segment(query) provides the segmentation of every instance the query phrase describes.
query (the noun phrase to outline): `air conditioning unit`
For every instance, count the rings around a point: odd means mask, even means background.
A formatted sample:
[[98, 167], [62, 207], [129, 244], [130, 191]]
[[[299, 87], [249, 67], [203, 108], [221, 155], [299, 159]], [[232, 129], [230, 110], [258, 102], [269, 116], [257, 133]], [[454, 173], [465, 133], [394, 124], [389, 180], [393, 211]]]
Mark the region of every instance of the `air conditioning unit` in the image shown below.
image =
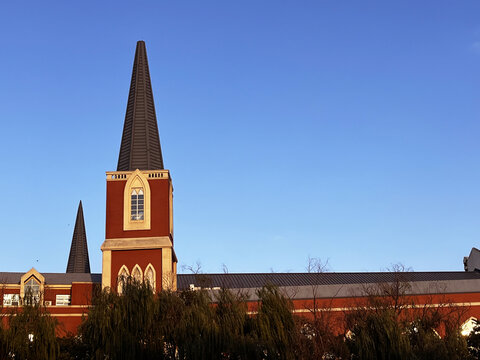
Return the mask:
[[44, 302], [45, 306], [52, 306], [52, 301], [46, 301]]

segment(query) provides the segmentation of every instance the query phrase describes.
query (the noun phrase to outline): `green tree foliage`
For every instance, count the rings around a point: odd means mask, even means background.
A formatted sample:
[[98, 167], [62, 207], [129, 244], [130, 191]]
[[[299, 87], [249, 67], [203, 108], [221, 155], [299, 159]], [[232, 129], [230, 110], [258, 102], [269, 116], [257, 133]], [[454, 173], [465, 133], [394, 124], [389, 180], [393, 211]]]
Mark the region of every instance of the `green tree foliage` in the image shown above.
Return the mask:
[[245, 334], [249, 320], [244, 299], [225, 289], [218, 292], [216, 300], [217, 304], [212, 306], [212, 295], [206, 290], [175, 292], [163, 291], [155, 295], [148, 286], [128, 279], [125, 284], [122, 295], [104, 291], [96, 295], [89, 315], [80, 328], [81, 339], [88, 349], [87, 357], [94, 359], [112, 358], [117, 359], [207, 359], [224, 358], [224, 354], [235, 354], [239, 356], [249, 353], [252, 343]]
[[412, 359], [410, 344], [402, 326], [397, 320], [393, 311], [389, 309], [384, 311], [360, 311], [349, 315], [355, 318], [355, 324], [352, 330], [352, 334], [348, 342], [354, 359], [370, 360], [395, 359]]
[[228, 354], [233, 358], [247, 358], [249, 354], [251, 359], [254, 348], [252, 340], [248, 333], [251, 326], [251, 318], [247, 313], [246, 296], [239, 293], [234, 294], [231, 290], [226, 289], [222, 289], [215, 296], [216, 305], [214, 308], [216, 322], [218, 327], [220, 343], [220, 347], [223, 353]]
[[68, 334], [67, 336], [58, 338], [58, 340], [60, 351], [58, 357], [57, 355], [57, 360], [80, 360], [87, 359], [88, 350], [81, 338], [72, 334]]
[[471, 353], [472, 359], [476, 359], [480, 360], [480, 322], [477, 320], [475, 320], [475, 325], [472, 331], [467, 338], [467, 342], [470, 353]]
[[[6, 327], [0, 330], [1, 342], [0, 350], [1, 349], [0, 358], [5, 359], [36, 359], [40, 360], [47, 359], [56, 359], [59, 351], [58, 343], [55, 332], [57, 324], [56, 320], [49, 315], [45, 308], [35, 301], [24, 301], [25, 305], [19, 308], [14, 308], [7, 317], [7, 321]], [[25, 297], [29, 297], [28, 293]]]
[[447, 328], [447, 332], [444, 338], [445, 343], [449, 360], [461, 360], [468, 359], [470, 355], [467, 344], [467, 339], [461, 335], [460, 328], [458, 327], [450, 327], [452, 328]]
[[[407, 330], [414, 355], [416, 359], [434, 360], [451, 359], [469, 359], [469, 353], [466, 338], [461, 335], [460, 330], [460, 317], [463, 313], [462, 309], [445, 304], [435, 307], [425, 306], [420, 313], [415, 314], [414, 320], [407, 325]], [[435, 329], [442, 329], [445, 333], [442, 339]]]
[[143, 283], [139, 284], [128, 278], [123, 288], [124, 295], [120, 296], [112, 292], [104, 291], [95, 294], [90, 312], [80, 329], [80, 335], [88, 350], [88, 356], [93, 359], [148, 359], [156, 351], [162, 352], [161, 339], [155, 338], [151, 332], [155, 328], [153, 324], [156, 317], [156, 310], [154, 295], [149, 287]]
[[280, 292], [278, 288], [272, 285], [266, 285], [257, 292], [259, 303], [259, 310], [254, 322], [256, 339], [258, 342], [260, 353], [260, 357], [267, 359], [294, 359], [295, 324], [292, 312], [293, 305], [290, 300]]
[[[359, 359], [414, 359], [423, 360], [434, 359], [438, 360], [447, 359], [468, 359], [469, 355], [466, 340], [460, 333], [460, 319], [464, 317], [466, 308], [453, 306], [447, 299], [435, 300], [435, 306], [431, 306], [432, 299], [423, 304], [416, 304], [413, 298], [408, 295], [410, 284], [406, 283], [399, 275], [393, 283], [381, 283], [373, 289], [367, 289], [365, 305], [357, 306], [355, 310], [346, 315], [347, 327], [352, 330], [352, 335], [347, 341], [352, 354], [352, 358]], [[443, 332], [444, 336], [440, 337], [437, 331]]]
[[[352, 308], [341, 315], [337, 312], [335, 322], [329, 308], [317, 308], [304, 319], [293, 315], [291, 300], [276, 287], [269, 285], [256, 291], [257, 307], [250, 313], [247, 304], [248, 296], [228, 289], [212, 290], [199, 289], [179, 292], [162, 291], [155, 294], [148, 285], [127, 279], [124, 285], [122, 295], [106, 291], [95, 293], [89, 316], [84, 319], [77, 336], [58, 339], [54, 336], [56, 324], [43, 307], [33, 302], [13, 310], [5, 318], [5, 327], [0, 325], [0, 360], [7, 359], [169, 359], [173, 360], [208, 359], [251, 359], [255, 360], [282, 359], [407, 359], [411, 360], [478, 359], [480, 325], [467, 339], [473, 357], [467, 352], [467, 341], [459, 332], [459, 324], [464, 315], [452, 306], [413, 306], [409, 299], [384, 285], [364, 298], [363, 304], [352, 304]], [[408, 306], [419, 311], [404, 311]], [[440, 337], [434, 329], [440, 330], [444, 336]], [[404, 288], [397, 284], [394, 289]]]
[[122, 295], [104, 291], [96, 294], [92, 308], [80, 329], [80, 337], [87, 350], [85, 357], [95, 359], [276, 359], [294, 359], [295, 337], [296, 326], [291, 313], [291, 302], [279, 292], [278, 287], [266, 286], [258, 291], [259, 309], [257, 316], [250, 316], [247, 311], [246, 296], [224, 289], [215, 292], [204, 290], [176, 292], [163, 291], [155, 295], [147, 285], [137, 283], [129, 279], [125, 284]]
[[[0, 359], [2, 360], [6, 358], [8, 353], [6, 339], [6, 332], [4, 328], [4, 318], [3, 314], [1, 315], [0, 316]], [[4, 310], [0, 306], [0, 311]]]
[[326, 306], [319, 307], [315, 302], [312, 307], [306, 307], [306, 316], [295, 316], [296, 328], [296, 333], [297, 357], [303, 359], [311, 358], [316, 359], [335, 359], [339, 358], [346, 359], [350, 358], [350, 353], [345, 338], [345, 332], [342, 328], [342, 322], [337, 313], [330, 311], [332, 307]]
[[211, 302], [206, 291], [186, 291], [179, 294], [183, 305], [180, 321], [177, 327], [176, 335], [179, 358], [194, 359], [213, 359], [218, 352], [220, 344], [218, 334], [218, 327], [214, 317], [214, 310], [210, 303]]
[[448, 359], [448, 355], [444, 340], [443, 341], [435, 330], [435, 328], [439, 325], [435, 326], [436, 322], [422, 321], [422, 319], [418, 319], [410, 324], [408, 328], [408, 333], [413, 352], [418, 359], [435, 360]]

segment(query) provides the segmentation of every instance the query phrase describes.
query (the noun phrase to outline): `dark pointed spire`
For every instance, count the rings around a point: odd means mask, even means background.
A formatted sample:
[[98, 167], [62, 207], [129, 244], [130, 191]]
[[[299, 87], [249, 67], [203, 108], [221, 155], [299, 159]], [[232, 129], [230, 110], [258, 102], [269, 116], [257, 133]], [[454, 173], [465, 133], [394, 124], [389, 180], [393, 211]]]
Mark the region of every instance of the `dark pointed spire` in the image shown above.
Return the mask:
[[146, 50], [144, 41], [138, 41], [137, 43], [130, 88], [118, 162], [117, 171], [152, 170], [164, 169], [159, 137], [154, 103], [149, 71]]
[[83, 213], [82, 202], [80, 201], [78, 209], [74, 231], [71, 246], [66, 273], [90, 273], [90, 268], [88, 251], [86, 234]]

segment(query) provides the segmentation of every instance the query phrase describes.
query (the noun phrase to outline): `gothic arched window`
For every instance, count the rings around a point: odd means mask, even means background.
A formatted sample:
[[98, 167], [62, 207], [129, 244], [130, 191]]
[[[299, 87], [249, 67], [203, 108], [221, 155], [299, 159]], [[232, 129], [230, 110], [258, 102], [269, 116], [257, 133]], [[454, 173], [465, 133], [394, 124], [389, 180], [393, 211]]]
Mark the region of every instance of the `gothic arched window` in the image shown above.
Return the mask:
[[139, 188], [141, 189], [132, 189], [131, 196], [131, 220], [144, 220], [144, 194], [143, 189]]
[[144, 280], [152, 289], [154, 291], [155, 291], [155, 287], [156, 275], [154, 267], [150, 264], [149, 264], [146, 269], [145, 271]]
[[40, 283], [33, 277], [32, 277], [26, 281], [24, 285], [25, 299], [27, 303], [39, 303], [40, 299]]
[[127, 280], [128, 280], [129, 274], [127, 267], [124, 264], [121, 269], [119, 271], [117, 279], [117, 292], [118, 294], [122, 294], [123, 293], [123, 289]]
[[141, 269], [137, 263], [132, 271], [132, 278], [137, 282], [141, 283], [143, 280], [143, 275]]
[[463, 323], [460, 330], [461, 330], [461, 334], [464, 336], [468, 336], [474, 330], [477, 323], [477, 319], [473, 317], [470, 317], [468, 320]]
[[148, 175], [137, 169], [133, 173], [129, 174], [124, 189], [124, 206], [123, 217], [124, 215], [123, 228], [125, 231], [134, 230], [149, 230], [151, 227], [151, 193], [148, 181]]

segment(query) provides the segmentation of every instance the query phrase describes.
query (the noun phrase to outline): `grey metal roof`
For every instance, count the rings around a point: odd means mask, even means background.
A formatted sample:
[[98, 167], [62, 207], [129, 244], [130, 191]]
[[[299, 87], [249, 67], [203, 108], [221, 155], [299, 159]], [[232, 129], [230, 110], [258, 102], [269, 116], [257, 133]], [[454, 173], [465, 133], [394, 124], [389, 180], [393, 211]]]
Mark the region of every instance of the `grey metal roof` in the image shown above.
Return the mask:
[[138, 41], [135, 55], [130, 88], [128, 99], [122, 138], [117, 168], [117, 171], [133, 171], [137, 169], [144, 170], [155, 170], [164, 169], [157, 123], [146, 50], [144, 41]]
[[461, 280], [480, 280], [480, 272], [470, 272], [460, 271], [458, 272], [404, 272], [400, 273], [388, 272], [341, 273], [328, 272], [324, 273], [238, 273], [216, 274], [178, 274], [177, 283], [179, 289], [187, 289], [190, 285], [206, 287], [224, 287], [237, 289], [248, 288], [258, 288], [267, 284], [271, 284], [284, 287], [323, 285], [360, 284], [389, 282], [393, 282], [397, 280], [408, 282], [427, 282]]
[[[73, 282], [84, 282], [101, 283], [102, 274], [81, 273], [41, 273], [45, 278], [45, 285], [69, 285]], [[24, 272], [0, 272], [0, 285], [9, 284], [19, 284], [22, 276], [26, 273]]]
[[[405, 281], [412, 283], [412, 288], [408, 293], [422, 294], [443, 293], [480, 292], [480, 272], [462, 272], [418, 272], [396, 273], [381, 272], [361, 273], [248, 273], [226, 274], [178, 274], [177, 281], [179, 291], [188, 289], [191, 285], [212, 288], [223, 287], [248, 290], [251, 300], [255, 300], [255, 289], [259, 288], [266, 284], [273, 284], [293, 293], [295, 298], [310, 298], [313, 291], [318, 291], [316, 296], [325, 298], [359, 295], [364, 290], [363, 285], [380, 283], [384, 282]], [[101, 283], [102, 274], [76, 273], [41, 273], [45, 278], [46, 284], [59, 285], [68, 285], [74, 282], [84, 282]], [[7, 284], [19, 284], [21, 277], [26, 273], [18, 272], [0, 272], [0, 285]], [[311, 290], [313, 285], [318, 286], [315, 290]]]
[[83, 211], [82, 202], [80, 201], [78, 208], [76, 220], [71, 246], [66, 272], [69, 273], [90, 273], [90, 268], [88, 251], [86, 233], [85, 228]]

